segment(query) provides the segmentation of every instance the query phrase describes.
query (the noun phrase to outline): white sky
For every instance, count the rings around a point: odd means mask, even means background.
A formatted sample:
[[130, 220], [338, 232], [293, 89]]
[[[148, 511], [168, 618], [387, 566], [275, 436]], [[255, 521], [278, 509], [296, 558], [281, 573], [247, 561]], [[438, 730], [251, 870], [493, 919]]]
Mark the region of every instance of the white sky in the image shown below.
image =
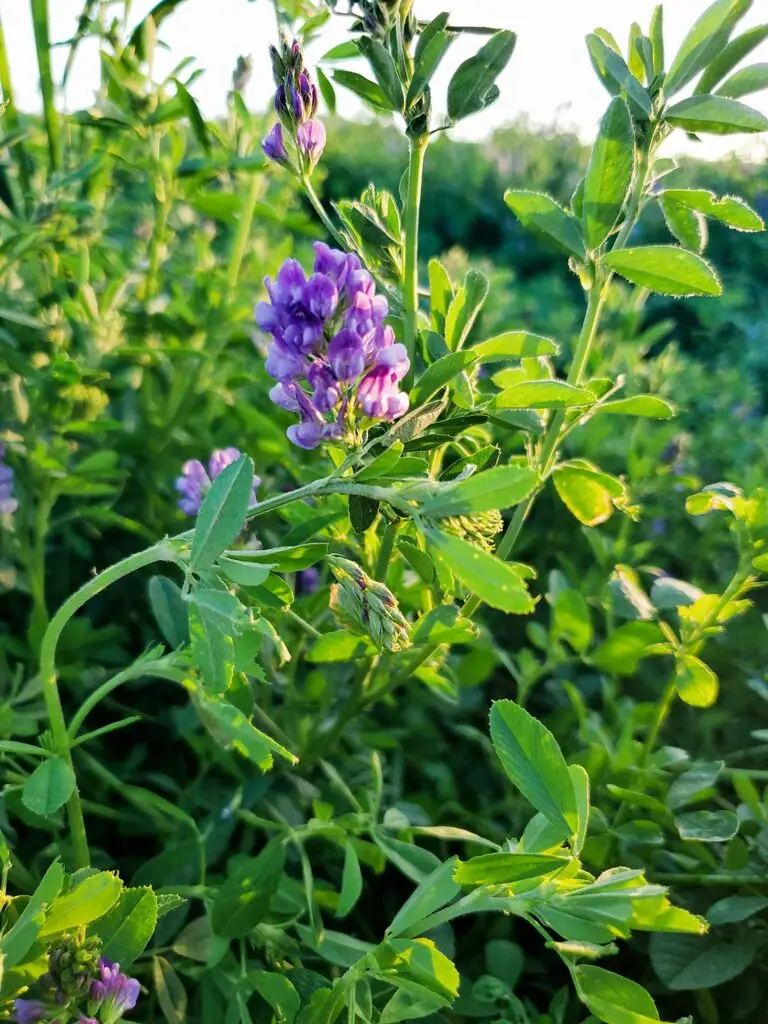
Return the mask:
[[[519, 39], [511, 63], [500, 79], [501, 97], [494, 106], [460, 124], [459, 135], [480, 139], [494, 127], [524, 112], [540, 123], [574, 127], [586, 138], [591, 137], [608, 99], [590, 64], [583, 37], [599, 25], [609, 30], [624, 45], [632, 20], [637, 20], [646, 31], [656, 0], [452, 0], [416, 0], [417, 13], [425, 20], [448, 8], [455, 24], [486, 24], [516, 30]], [[208, 117], [222, 113], [237, 55], [253, 54], [255, 70], [245, 98], [254, 109], [264, 109], [273, 90], [266, 47], [276, 36], [270, 0], [188, 0], [161, 25], [160, 37], [170, 49], [157, 57], [158, 72], [167, 72], [184, 57], [193, 56], [205, 74], [194, 83], [192, 92]], [[37, 75], [29, 3], [24, 0], [0, 0], [0, 10], [11, 54], [12, 75], [20, 107], [28, 109], [38, 108]], [[708, 137], [698, 146], [676, 132], [669, 144], [672, 151], [683, 151], [702, 156], [714, 156], [733, 149], [753, 158], [765, 157], [768, 147], [760, 136]], [[97, 50], [93, 44], [81, 47], [65, 98], [70, 111], [90, 105], [98, 78]], [[667, 0], [664, 6], [667, 60], [709, 0]], [[71, 36], [84, 0], [50, 0], [52, 40], [61, 42]], [[439, 110], [452, 69], [481, 43], [478, 37], [463, 37], [452, 47], [434, 81], [435, 104]], [[344, 38], [347, 18], [333, 18], [308, 53], [310, 63]], [[739, 30], [768, 19], [768, 0], [756, 0]], [[339, 88], [339, 110], [345, 116], [358, 116], [362, 110], [354, 97]], [[157, 0], [133, 0], [130, 24], [135, 24]], [[743, 99], [768, 115], [768, 91]], [[747, 58], [747, 63], [768, 61], [768, 40]], [[59, 78], [67, 50], [63, 46], [55, 54]]]

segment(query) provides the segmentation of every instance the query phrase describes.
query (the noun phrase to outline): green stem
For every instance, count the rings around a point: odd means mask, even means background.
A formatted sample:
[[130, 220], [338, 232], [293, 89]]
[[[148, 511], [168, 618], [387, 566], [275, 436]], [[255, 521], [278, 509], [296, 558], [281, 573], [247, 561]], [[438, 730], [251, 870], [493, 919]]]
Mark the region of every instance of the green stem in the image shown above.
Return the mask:
[[393, 522], [389, 523], [384, 531], [381, 542], [374, 569], [374, 578], [381, 582], [385, 582], [387, 573], [393, 550], [395, 538], [401, 524], [400, 519]]
[[[2, 22], [0, 20], [0, 87], [2, 91], [3, 100], [6, 106], [4, 116], [8, 129], [8, 135], [20, 130], [20, 124], [13, 91], [7, 45]], [[16, 162], [22, 193], [22, 197], [25, 208], [28, 214], [32, 206], [31, 183], [31, 166], [29, 156], [22, 142], [17, 142], [12, 151], [16, 156]]]
[[302, 617], [291, 608], [289, 607], [284, 609], [284, 614], [293, 621], [304, 631], [310, 636], [316, 639], [323, 635], [314, 626]]
[[344, 249], [347, 249], [347, 244], [343, 236], [333, 223], [325, 209], [313, 186], [308, 176], [304, 175], [300, 180], [308, 199], [330, 236], [334, 238]]
[[409, 144], [408, 189], [404, 223], [405, 241], [405, 253], [403, 295], [404, 342], [406, 346], [411, 364], [409, 376], [412, 382], [418, 329], [418, 252], [420, 211], [424, 166], [428, 137], [423, 136], [416, 138], [411, 138]]
[[[158, 561], [176, 561], [176, 553], [166, 541], [131, 556], [112, 566], [89, 581], [65, 601], [53, 617], [44, 634], [40, 652], [40, 674], [43, 693], [55, 751], [73, 769], [70, 741], [60, 696], [55, 664], [56, 648], [62, 632], [68, 622], [86, 602], [123, 577], [143, 567]], [[85, 826], [79, 792], [76, 785], [67, 805], [75, 868], [89, 867], [90, 860]]]
[[757, 886], [764, 887], [768, 886], [768, 874], [733, 875], [725, 874], [711, 874], [659, 873], [653, 875], [653, 881], [663, 884], [668, 884], [714, 886]]
[[69, 741], [74, 741], [77, 736], [82, 725], [90, 712], [107, 696], [126, 682], [147, 676], [170, 679], [179, 683], [184, 677], [184, 673], [172, 667], [169, 657], [164, 657], [159, 659], [150, 661], [140, 661], [131, 665], [119, 673], [104, 682], [86, 698], [71, 720], [68, 729]]

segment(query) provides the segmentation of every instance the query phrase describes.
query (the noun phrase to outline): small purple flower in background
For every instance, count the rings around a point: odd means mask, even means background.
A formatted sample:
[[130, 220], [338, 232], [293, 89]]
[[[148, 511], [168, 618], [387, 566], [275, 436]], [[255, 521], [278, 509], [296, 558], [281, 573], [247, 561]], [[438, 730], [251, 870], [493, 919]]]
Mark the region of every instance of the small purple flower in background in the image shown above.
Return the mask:
[[384, 323], [389, 311], [386, 298], [376, 294], [375, 283], [356, 255], [333, 249], [322, 242], [316, 242], [313, 272], [308, 278], [298, 261], [290, 259], [283, 264], [275, 280], [265, 282], [270, 301], [258, 303], [255, 314], [258, 326], [272, 337], [264, 367], [278, 383], [270, 390], [270, 399], [276, 406], [299, 414], [301, 422], [288, 428], [288, 438], [295, 444], [309, 450], [325, 441], [339, 440], [358, 444], [362, 431], [376, 420], [392, 421], [408, 411], [408, 396], [398, 387], [411, 365], [404, 345], [396, 343], [393, 329]]
[[[319, 97], [317, 88], [304, 64], [303, 52], [297, 40], [290, 44], [284, 36], [279, 47], [270, 47], [273, 75], [276, 86], [274, 104], [279, 120], [262, 143], [263, 150], [270, 159], [299, 173], [311, 173], [321, 156], [325, 146], [326, 134], [324, 126], [316, 119]], [[292, 143], [291, 153], [288, 149], [283, 129]]]
[[13, 483], [14, 477], [13, 470], [4, 463], [5, 445], [0, 441], [0, 514], [12, 514], [18, 507], [18, 502], [13, 496]]
[[37, 1024], [46, 1016], [47, 1012], [46, 1007], [41, 1001], [20, 998], [15, 1000], [14, 1007], [13, 1021], [17, 1024]]
[[101, 957], [99, 961], [99, 979], [91, 982], [89, 1012], [98, 1011], [102, 1024], [113, 1024], [121, 1018], [126, 1011], [134, 1008], [140, 993], [139, 981], [120, 972], [120, 965]]
[[99, 1024], [99, 1022], [94, 1018], [81, 1015], [78, 1024]]
[[320, 583], [320, 572], [316, 567], [311, 567], [297, 572], [296, 583], [296, 591], [298, 595], [309, 596], [316, 592]]
[[[196, 515], [212, 483], [226, 467], [239, 459], [242, 453], [233, 447], [216, 450], [210, 456], [207, 470], [201, 461], [195, 459], [187, 461], [182, 468], [182, 475], [177, 478], [175, 484], [176, 490], [180, 493], [179, 508], [188, 515]], [[250, 507], [257, 505], [256, 491], [261, 482], [260, 478], [254, 476]]]

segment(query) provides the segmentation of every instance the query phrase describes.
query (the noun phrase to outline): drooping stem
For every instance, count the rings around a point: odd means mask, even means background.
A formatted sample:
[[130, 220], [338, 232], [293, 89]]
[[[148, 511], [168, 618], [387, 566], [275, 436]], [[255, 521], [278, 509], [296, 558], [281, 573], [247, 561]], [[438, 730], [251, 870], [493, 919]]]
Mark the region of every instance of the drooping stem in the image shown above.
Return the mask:
[[405, 235], [405, 252], [403, 294], [404, 341], [411, 364], [410, 376], [412, 379], [418, 327], [418, 248], [420, 211], [424, 164], [428, 137], [410, 138], [409, 149], [408, 188], [404, 227]]
[[[54, 615], [43, 636], [40, 654], [40, 674], [43, 692], [55, 753], [73, 769], [70, 740], [61, 701], [55, 664], [56, 649], [62, 632], [69, 621], [86, 602], [123, 577], [143, 567], [159, 561], [175, 561], [177, 556], [172, 546], [164, 541], [159, 544], [129, 557], [115, 564], [89, 581], [67, 600]], [[76, 869], [88, 867], [90, 862], [86, 831], [78, 788], [76, 784], [67, 804], [68, 818]]]

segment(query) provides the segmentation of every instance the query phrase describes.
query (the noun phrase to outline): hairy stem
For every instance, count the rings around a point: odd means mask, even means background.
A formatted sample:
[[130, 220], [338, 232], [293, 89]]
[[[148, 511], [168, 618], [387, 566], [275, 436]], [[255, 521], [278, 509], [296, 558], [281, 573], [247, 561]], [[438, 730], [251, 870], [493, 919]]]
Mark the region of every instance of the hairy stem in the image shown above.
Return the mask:
[[348, 246], [340, 231], [336, 228], [312, 185], [309, 176], [305, 175], [301, 177], [301, 182], [310, 203], [329, 234], [340, 245], [346, 250]]
[[[45, 704], [56, 754], [67, 762], [74, 772], [71, 751], [71, 745], [61, 701], [55, 664], [56, 648], [62, 632], [68, 622], [86, 602], [123, 577], [143, 567], [159, 561], [175, 561], [177, 556], [170, 544], [162, 543], [131, 556], [112, 566], [89, 581], [65, 601], [53, 617], [44, 634], [40, 654], [40, 673]], [[70, 832], [76, 869], [88, 867], [90, 862], [89, 852], [80, 796], [76, 785], [67, 805]]]

